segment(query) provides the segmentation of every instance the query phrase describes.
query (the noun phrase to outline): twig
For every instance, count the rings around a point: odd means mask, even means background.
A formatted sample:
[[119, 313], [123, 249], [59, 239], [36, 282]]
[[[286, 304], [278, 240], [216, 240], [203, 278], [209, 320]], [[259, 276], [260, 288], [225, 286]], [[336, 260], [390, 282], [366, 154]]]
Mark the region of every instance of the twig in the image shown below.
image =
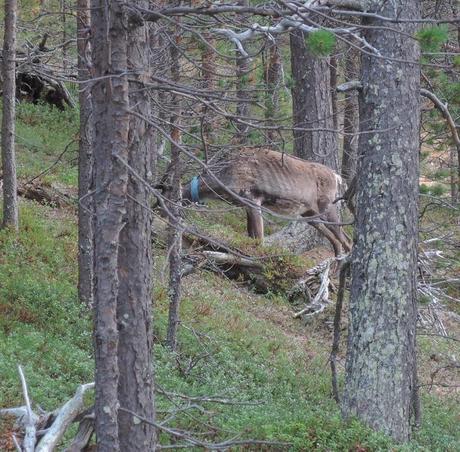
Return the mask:
[[13, 433], [12, 435], [12, 439], [16, 449], [18, 452], [22, 452], [22, 450], [18, 441], [15, 435]]
[[30, 184], [34, 181], [50, 171], [58, 164], [64, 155], [68, 150], [71, 144], [75, 143], [77, 141], [74, 139], [67, 144], [62, 152], [50, 166], [31, 179], [26, 182], [26, 185]]
[[166, 396], [171, 397], [175, 397], [191, 401], [198, 402], [205, 402], [221, 404], [226, 405], [234, 405], [257, 406], [262, 404], [265, 402], [259, 402], [241, 401], [212, 397], [189, 396], [187, 395], [171, 392], [165, 391], [157, 387], [155, 391]]
[[155, 427], [175, 437], [181, 438], [193, 445], [205, 448], [211, 450], [221, 450], [236, 446], [251, 445], [290, 446], [292, 443], [271, 441], [255, 440], [235, 440], [231, 439], [220, 443], [211, 443], [200, 440], [192, 436], [187, 432], [179, 431], [175, 429], [164, 426], [152, 420], [147, 419], [128, 409], [120, 407], [119, 410], [130, 414], [139, 420]]
[[36, 439], [36, 428], [35, 421], [36, 417], [32, 410], [29, 397], [26, 380], [21, 366], [18, 364], [18, 370], [20, 377], [23, 393], [26, 405], [26, 409], [27, 413], [24, 419], [25, 435], [23, 442], [23, 447], [25, 452], [34, 452]]

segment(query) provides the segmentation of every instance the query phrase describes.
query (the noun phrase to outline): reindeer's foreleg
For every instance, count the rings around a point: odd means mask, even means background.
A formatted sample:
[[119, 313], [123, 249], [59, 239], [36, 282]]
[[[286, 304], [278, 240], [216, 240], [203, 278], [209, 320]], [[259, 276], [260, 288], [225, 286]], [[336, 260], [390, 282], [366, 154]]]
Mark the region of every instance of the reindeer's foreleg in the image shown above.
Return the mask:
[[247, 229], [249, 237], [253, 238], [258, 239], [263, 243], [264, 235], [264, 228], [263, 219], [260, 208], [246, 207], [247, 217]]
[[329, 229], [322, 223], [317, 223], [311, 222], [310, 225], [312, 226], [328, 239], [332, 246], [333, 247], [335, 256], [338, 256], [342, 254], [342, 247], [341, 243]]
[[[342, 227], [338, 224], [334, 225], [335, 224], [326, 224], [327, 229], [332, 232], [335, 237], [340, 243], [347, 253], [351, 251], [351, 240], [345, 233]], [[340, 219], [336, 210], [337, 209], [332, 206], [325, 216], [325, 220], [332, 223], [340, 223]]]

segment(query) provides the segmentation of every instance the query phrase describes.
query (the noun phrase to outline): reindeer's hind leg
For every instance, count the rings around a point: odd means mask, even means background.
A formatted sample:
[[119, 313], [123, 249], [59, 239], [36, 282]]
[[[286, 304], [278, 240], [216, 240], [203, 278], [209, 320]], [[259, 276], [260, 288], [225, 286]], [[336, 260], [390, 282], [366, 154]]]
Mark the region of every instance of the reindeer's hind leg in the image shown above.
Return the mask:
[[264, 235], [264, 227], [262, 214], [260, 209], [251, 207], [246, 207], [247, 215], [247, 228], [249, 237], [253, 238], [258, 239], [263, 243]]
[[[332, 232], [335, 237], [342, 245], [346, 252], [351, 252], [351, 241], [349, 237], [345, 233], [340, 225], [326, 224], [327, 229]], [[325, 220], [332, 223], [340, 223], [340, 219], [337, 212], [335, 207], [331, 206], [331, 207], [324, 216]]]

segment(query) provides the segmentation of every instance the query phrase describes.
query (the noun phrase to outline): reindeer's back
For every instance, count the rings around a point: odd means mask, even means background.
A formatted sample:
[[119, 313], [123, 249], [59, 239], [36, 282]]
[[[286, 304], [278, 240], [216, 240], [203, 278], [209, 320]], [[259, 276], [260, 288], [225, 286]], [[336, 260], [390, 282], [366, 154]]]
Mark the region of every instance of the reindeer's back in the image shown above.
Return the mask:
[[280, 211], [293, 212], [299, 210], [300, 206], [288, 205], [291, 203], [305, 205], [315, 209], [323, 204], [328, 204], [334, 199], [337, 189], [337, 181], [335, 173], [329, 168], [321, 164], [304, 160], [293, 156], [268, 149], [244, 148], [234, 155], [227, 176], [229, 186], [244, 195], [250, 193], [264, 199], [265, 203]]

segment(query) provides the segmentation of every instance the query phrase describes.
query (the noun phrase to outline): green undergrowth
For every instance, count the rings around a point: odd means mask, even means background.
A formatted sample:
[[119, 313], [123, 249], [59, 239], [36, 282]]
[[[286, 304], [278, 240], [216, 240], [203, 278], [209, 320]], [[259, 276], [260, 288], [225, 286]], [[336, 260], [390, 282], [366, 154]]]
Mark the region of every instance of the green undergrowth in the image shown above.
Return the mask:
[[0, 232], [0, 406], [21, 404], [17, 365], [23, 366], [34, 400], [45, 408], [54, 408], [73, 393], [77, 384], [92, 378], [91, 347], [91, 337], [89, 317], [77, 302], [76, 285], [76, 227], [74, 221], [61, 215], [57, 217], [54, 210], [32, 203], [22, 202], [20, 213], [21, 233], [17, 236], [7, 229]]
[[[457, 429], [458, 409], [453, 398], [440, 399], [431, 393], [423, 396], [423, 426], [409, 445], [398, 448], [384, 435], [374, 433], [356, 421], [344, 422], [336, 405], [331, 398], [328, 358], [331, 336], [329, 330], [318, 334], [292, 318], [292, 313], [283, 296], [256, 296], [235, 283], [205, 272], [192, 274], [184, 280], [178, 353], [172, 353], [163, 345], [167, 320], [167, 290], [160, 275], [164, 256], [157, 257], [158, 269], [155, 278], [155, 354], [157, 383], [167, 392], [189, 396], [225, 399], [233, 403], [225, 404], [158, 395], [157, 406], [159, 417], [165, 420], [172, 409], [181, 408], [168, 425], [206, 433], [206, 441], [219, 441], [233, 437], [283, 441], [291, 446], [252, 446], [247, 450], [293, 450], [364, 451], [393, 450], [454, 451], [460, 448]], [[33, 401], [46, 409], [54, 409], [70, 397], [78, 385], [93, 380], [93, 365], [90, 314], [78, 304], [76, 289], [77, 271], [77, 233], [75, 220], [70, 213], [21, 200], [21, 232], [17, 237], [9, 231], [0, 231], [0, 407], [23, 405], [17, 369], [18, 363], [23, 366]], [[76, 183], [76, 143], [70, 143], [77, 135], [77, 110], [58, 111], [47, 106], [20, 104], [18, 108], [17, 133], [18, 170], [22, 181], [33, 177], [53, 164], [69, 143], [68, 151], [49, 173], [39, 179], [41, 183], [74, 187]], [[244, 209], [189, 212], [188, 219], [199, 227], [200, 231], [249, 255], [257, 256], [266, 264], [265, 276], [281, 289], [285, 283], [312, 265], [308, 258], [290, 255], [276, 247], [262, 247], [247, 237]], [[438, 235], [446, 234], [454, 220], [450, 211], [429, 206], [424, 221], [430, 224], [439, 222]], [[433, 353], [432, 339], [424, 338], [419, 342], [422, 357], [419, 362], [425, 367]], [[452, 355], [453, 349], [441, 341], [435, 353]], [[450, 249], [440, 242], [445, 254], [458, 257], [458, 250]], [[445, 274], [454, 274], [458, 268], [449, 264]], [[273, 232], [279, 225], [267, 223], [267, 232]], [[225, 208], [224, 204], [210, 203], [211, 208]], [[162, 435], [162, 442], [166, 444], [170, 439]]]
[[[292, 319], [290, 307], [280, 298], [256, 296], [232, 282], [206, 272], [190, 275], [184, 280], [178, 353], [171, 353], [164, 345], [167, 317], [167, 290], [161, 278], [164, 257], [157, 258], [154, 319], [156, 378], [161, 389], [175, 395], [157, 395], [157, 408], [160, 419], [167, 419], [171, 410], [177, 411], [176, 416], [168, 421], [168, 425], [187, 429], [212, 442], [234, 437], [287, 442], [290, 446], [251, 446], [248, 450], [351, 451], [405, 450], [442, 451], [457, 450], [458, 442], [455, 404], [430, 396], [424, 398], [424, 425], [413, 442], [403, 447], [396, 447], [386, 436], [372, 432], [357, 421], [344, 422], [331, 396], [328, 356], [331, 332], [310, 330]], [[46, 409], [54, 409], [71, 396], [78, 384], [92, 380], [91, 324], [88, 313], [78, 304], [76, 293], [76, 228], [74, 219], [68, 214], [29, 202], [21, 202], [21, 233], [16, 237], [9, 231], [0, 231], [0, 407], [23, 404], [16, 366], [20, 363], [24, 368], [33, 401]], [[224, 399], [231, 403], [202, 402], [199, 397]], [[197, 397], [193, 402], [177, 395]], [[167, 444], [170, 438], [162, 436], [162, 443]]]
[[[315, 264], [312, 259], [303, 255], [296, 255], [289, 252], [284, 248], [274, 245], [268, 245], [260, 246], [260, 242], [247, 236], [246, 227], [246, 220], [244, 210], [232, 207], [228, 208], [228, 204], [220, 202], [209, 202], [205, 209], [188, 212], [188, 221], [198, 227], [200, 232], [215, 241], [216, 245], [224, 244], [235, 251], [258, 259], [259, 263], [264, 265], [263, 275], [273, 293], [284, 292], [292, 286], [293, 282], [302, 276], [309, 269]], [[275, 222], [265, 221], [267, 235], [274, 232], [279, 225]]]
[[77, 175], [78, 123], [79, 113], [78, 108], [61, 111], [56, 108], [41, 104], [35, 105], [23, 102], [17, 105], [16, 137], [17, 147], [17, 164], [18, 176], [23, 182], [28, 181], [53, 166], [51, 170], [42, 175], [37, 182], [44, 184], [61, 184], [71, 187], [77, 187]]

